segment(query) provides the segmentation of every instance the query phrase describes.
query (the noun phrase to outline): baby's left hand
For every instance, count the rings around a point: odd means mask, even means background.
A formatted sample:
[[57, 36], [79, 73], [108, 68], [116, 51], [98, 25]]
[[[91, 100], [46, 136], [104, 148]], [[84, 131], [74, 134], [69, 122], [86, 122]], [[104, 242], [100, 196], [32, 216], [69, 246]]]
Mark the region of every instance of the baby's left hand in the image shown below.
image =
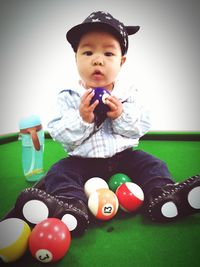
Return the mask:
[[121, 114], [123, 110], [123, 106], [122, 104], [117, 97], [110, 95], [106, 100], [106, 104], [110, 107], [110, 111], [108, 113], [107, 111], [107, 116], [110, 118], [114, 120], [114, 119], [118, 118]]

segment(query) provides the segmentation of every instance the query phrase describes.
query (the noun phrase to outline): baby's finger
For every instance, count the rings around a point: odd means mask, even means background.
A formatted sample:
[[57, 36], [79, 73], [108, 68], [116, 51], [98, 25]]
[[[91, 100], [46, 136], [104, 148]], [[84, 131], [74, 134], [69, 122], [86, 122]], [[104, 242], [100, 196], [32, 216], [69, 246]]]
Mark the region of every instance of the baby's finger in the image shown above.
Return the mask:
[[88, 88], [81, 98], [81, 101], [85, 102], [86, 100], [88, 103], [88, 97], [90, 102], [91, 98], [92, 100], [93, 94], [94, 96], [93, 90], [91, 87], [89, 90]]

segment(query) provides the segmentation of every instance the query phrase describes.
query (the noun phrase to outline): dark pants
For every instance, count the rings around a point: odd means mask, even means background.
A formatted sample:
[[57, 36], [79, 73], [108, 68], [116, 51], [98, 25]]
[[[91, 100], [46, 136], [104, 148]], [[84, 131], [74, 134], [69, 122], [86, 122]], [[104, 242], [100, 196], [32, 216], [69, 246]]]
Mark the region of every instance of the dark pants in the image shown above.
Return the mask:
[[170, 183], [174, 183], [171, 178], [169, 171], [165, 163], [159, 159], [141, 150], [136, 150], [128, 149], [122, 152], [121, 152], [110, 158], [92, 158], [68, 157], [61, 160], [51, 167], [45, 178], [45, 189], [47, 193], [59, 196], [60, 198], [65, 197], [74, 197], [82, 200], [87, 204], [87, 200], [84, 191], [84, 183], [89, 179], [93, 177], [99, 177], [107, 181], [114, 174], [119, 173], [123, 173], [130, 177], [132, 181], [139, 185], [143, 190], [145, 195], [154, 187], [159, 185], [160, 186]]

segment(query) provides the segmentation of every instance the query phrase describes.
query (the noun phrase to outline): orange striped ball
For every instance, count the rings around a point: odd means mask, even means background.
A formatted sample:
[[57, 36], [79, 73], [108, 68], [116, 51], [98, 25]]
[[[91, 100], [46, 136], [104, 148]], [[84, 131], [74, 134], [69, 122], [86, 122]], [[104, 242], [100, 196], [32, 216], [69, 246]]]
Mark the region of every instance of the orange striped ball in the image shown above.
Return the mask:
[[113, 192], [109, 189], [102, 188], [93, 192], [90, 196], [88, 200], [88, 205], [89, 209], [94, 216], [98, 219], [103, 220], [109, 220], [113, 218], [116, 215], [119, 205], [117, 197], [114, 192]]

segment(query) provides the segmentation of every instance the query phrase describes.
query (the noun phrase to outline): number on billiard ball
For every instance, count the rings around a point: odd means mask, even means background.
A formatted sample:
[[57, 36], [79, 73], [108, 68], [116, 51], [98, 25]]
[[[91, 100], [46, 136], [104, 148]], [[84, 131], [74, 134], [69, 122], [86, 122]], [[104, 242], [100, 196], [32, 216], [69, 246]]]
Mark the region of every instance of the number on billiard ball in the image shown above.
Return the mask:
[[29, 238], [29, 248], [32, 255], [34, 257], [39, 261], [45, 263], [50, 262], [54, 262], [60, 260], [65, 255], [69, 248], [71, 241], [71, 235], [67, 226], [60, 220], [56, 218], [47, 218], [35, 226], [32, 231]]
[[92, 192], [88, 200], [88, 205], [89, 209], [94, 216], [98, 219], [103, 220], [109, 220], [113, 218], [117, 212], [119, 204], [116, 196], [115, 193], [108, 189], [102, 188]]

